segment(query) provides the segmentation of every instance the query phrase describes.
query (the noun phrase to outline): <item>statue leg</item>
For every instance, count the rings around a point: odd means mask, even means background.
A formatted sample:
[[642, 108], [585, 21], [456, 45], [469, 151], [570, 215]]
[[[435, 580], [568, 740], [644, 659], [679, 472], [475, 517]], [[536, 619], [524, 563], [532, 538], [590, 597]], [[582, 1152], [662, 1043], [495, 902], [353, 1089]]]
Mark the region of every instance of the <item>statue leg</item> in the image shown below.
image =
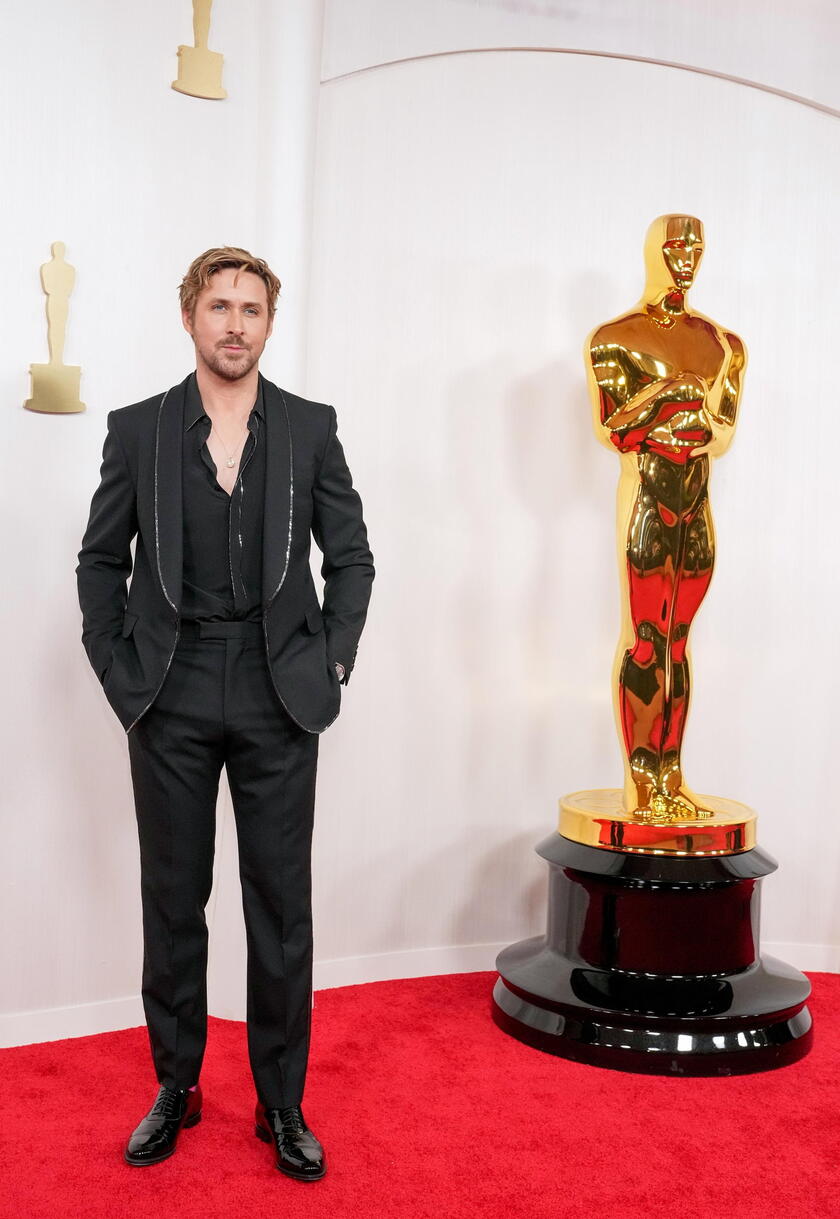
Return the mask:
[[194, 0], [193, 5], [194, 44], [196, 48], [206, 49], [208, 45], [211, 13], [212, 0]]
[[629, 620], [634, 640], [620, 659], [618, 677], [618, 707], [628, 772], [625, 787], [625, 802], [635, 810], [649, 810], [654, 796], [658, 790], [662, 759], [662, 744], [666, 699], [667, 625], [672, 617], [674, 577], [674, 530], [663, 521], [655, 495], [642, 482], [630, 519], [627, 549], [627, 585]]
[[704, 490], [701, 500], [681, 523], [681, 558], [675, 580], [673, 628], [669, 641], [670, 675], [663, 739], [662, 774], [662, 790], [669, 796], [683, 796], [696, 809], [697, 800], [687, 787], [683, 778], [681, 752], [690, 696], [690, 664], [687, 649], [690, 627], [710, 584], [714, 559], [714, 537], [710, 506]]
[[59, 302], [48, 296], [46, 304], [49, 358], [51, 364], [61, 364], [63, 359], [67, 313], [67, 304], [66, 300]]

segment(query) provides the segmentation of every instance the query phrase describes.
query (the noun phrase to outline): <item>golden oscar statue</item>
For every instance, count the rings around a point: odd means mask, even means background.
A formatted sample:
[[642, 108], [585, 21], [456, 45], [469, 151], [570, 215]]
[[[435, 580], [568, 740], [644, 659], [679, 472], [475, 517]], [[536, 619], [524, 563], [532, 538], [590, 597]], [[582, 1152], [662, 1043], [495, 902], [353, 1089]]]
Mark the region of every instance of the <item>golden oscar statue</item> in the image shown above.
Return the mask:
[[40, 413], [77, 413], [86, 410], [79, 398], [81, 367], [64, 365], [63, 356], [70, 297], [75, 281], [75, 269], [65, 261], [65, 245], [61, 242], [54, 242], [51, 247], [52, 258], [40, 268], [41, 284], [46, 297], [47, 333], [49, 364], [30, 364], [32, 395], [24, 404], [25, 408]]
[[618, 537], [623, 623], [614, 672], [615, 710], [625, 762], [624, 788], [580, 791], [561, 799], [559, 830], [536, 848], [550, 866], [547, 935], [511, 945], [498, 956], [493, 1015], [499, 1025], [517, 1038], [561, 1056], [622, 1069], [658, 1073], [713, 1075], [767, 1070], [799, 1058], [811, 1048], [810, 985], [800, 972], [759, 953], [759, 881], [778, 866], [756, 843], [756, 815], [735, 800], [696, 794], [683, 775], [682, 748], [690, 690], [689, 631], [711, 580], [716, 549], [708, 489], [711, 459], [725, 452], [734, 433], [747, 355], [740, 337], [689, 307], [687, 300], [705, 248], [702, 223], [693, 216], [669, 213], [650, 224], [645, 243], [646, 288], [638, 305], [591, 332], [584, 354], [598, 437], [620, 455]]
[[638, 817], [678, 819], [709, 816], [712, 810], [684, 784], [681, 752], [690, 688], [688, 637], [691, 623], [711, 581], [715, 546], [709, 495], [710, 460], [726, 451], [733, 435], [746, 357], [744, 343], [734, 334], [689, 308], [687, 299], [703, 255], [703, 227], [696, 218], [671, 215], [658, 218], [649, 228], [645, 247], [646, 287], [637, 307], [596, 329], [587, 341], [586, 356], [598, 435], [622, 458], [618, 529], [625, 624], [616, 664], [616, 709], [625, 752], [624, 808]]

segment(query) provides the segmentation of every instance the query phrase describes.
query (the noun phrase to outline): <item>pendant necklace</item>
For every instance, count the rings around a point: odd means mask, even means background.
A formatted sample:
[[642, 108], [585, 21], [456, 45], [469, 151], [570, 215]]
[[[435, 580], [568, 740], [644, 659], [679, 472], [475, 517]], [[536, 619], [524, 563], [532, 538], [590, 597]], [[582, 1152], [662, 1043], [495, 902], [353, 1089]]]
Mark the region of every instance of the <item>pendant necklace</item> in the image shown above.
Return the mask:
[[212, 429], [215, 433], [227, 457], [226, 465], [229, 469], [235, 467], [237, 455], [244, 444], [245, 437], [231, 454], [228, 450], [218, 431], [213, 425]]

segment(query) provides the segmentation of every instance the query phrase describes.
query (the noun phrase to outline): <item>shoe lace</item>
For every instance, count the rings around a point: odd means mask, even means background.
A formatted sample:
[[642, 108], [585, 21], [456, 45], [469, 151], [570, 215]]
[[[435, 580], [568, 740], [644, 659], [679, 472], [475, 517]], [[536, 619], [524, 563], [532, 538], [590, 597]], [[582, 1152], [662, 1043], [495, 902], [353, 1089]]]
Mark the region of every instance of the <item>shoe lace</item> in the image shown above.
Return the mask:
[[306, 1128], [302, 1112], [300, 1106], [290, 1106], [280, 1110], [280, 1116], [284, 1132], [301, 1134], [305, 1132]]
[[152, 1110], [152, 1115], [168, 1118], [173, 1117], [175, 1114], [179, 1099], [179, 1093], [175, 1090], [162, 1086]]

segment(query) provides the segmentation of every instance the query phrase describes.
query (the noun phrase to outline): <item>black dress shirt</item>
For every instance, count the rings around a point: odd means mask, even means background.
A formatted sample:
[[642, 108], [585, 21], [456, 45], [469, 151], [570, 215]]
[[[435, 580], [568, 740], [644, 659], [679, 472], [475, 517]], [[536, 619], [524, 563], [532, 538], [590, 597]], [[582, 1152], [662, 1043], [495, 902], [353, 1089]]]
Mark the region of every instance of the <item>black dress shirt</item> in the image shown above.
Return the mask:
[[200, 621], [260, 620], [262, 613], [262, 563], [265, 478], [265, 412], [260, 390], [247, 422], [248, 434], [241, 457], [237, 479], [230, 497], [217, 481], [215, 465], [207, 447], [212, 422], [204, 410], [195, 375], [188, 380], [184, 403], [184, 436], [182, 470], [183, 508], [183, 576], [182, 619]]

